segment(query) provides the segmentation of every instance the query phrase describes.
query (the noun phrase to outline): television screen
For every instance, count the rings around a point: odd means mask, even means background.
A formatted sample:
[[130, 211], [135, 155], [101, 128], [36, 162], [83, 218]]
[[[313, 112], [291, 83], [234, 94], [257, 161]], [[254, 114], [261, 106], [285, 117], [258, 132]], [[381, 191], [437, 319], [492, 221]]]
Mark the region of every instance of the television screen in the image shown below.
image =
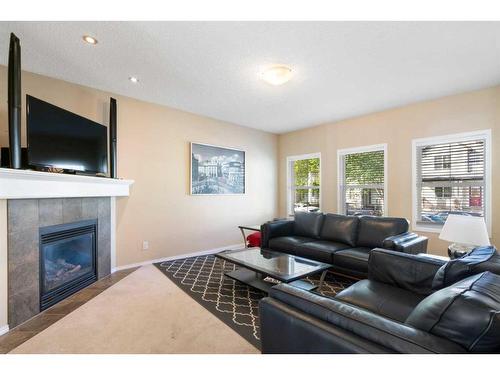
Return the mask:
[[92, 173], [107, 173], [107, 127], [31, 96], [27, 95], [27, 121], [28, 161], [29, 165], [39, 167], [50, 167]]

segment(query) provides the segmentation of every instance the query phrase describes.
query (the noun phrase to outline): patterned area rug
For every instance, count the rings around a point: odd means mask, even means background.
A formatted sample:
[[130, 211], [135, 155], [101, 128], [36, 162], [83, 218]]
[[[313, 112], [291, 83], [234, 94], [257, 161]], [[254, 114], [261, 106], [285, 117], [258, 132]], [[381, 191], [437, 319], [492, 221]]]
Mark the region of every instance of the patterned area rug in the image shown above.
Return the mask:
[[[189, 295], [257, 348], [260, 349], [260, 340], [258, 308], [258, 301], [267, 294], [246, 285], [224, 276], [225, 272], [232, 271], [240, 267], [226, 261], [218, 260], [212, 255], [208, 255], [158, 263], [154, 265]], [[355, 282], [354, 280], [328, 273], [320, 293], [325, 296], [333, 296]], [[304, 279], [318, 286], [320, 274]]]

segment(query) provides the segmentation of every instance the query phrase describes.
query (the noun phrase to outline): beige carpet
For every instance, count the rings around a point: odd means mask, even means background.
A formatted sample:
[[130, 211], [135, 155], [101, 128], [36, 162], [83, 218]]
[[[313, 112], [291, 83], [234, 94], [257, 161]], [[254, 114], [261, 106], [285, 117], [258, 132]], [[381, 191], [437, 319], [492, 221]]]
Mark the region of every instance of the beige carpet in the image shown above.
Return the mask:
[[259, 353], [258, 350], [183, 292], [157, 269], [153, 265], [140, 268], [90, 301], [12, 351], [11, 353], [243, 353]]

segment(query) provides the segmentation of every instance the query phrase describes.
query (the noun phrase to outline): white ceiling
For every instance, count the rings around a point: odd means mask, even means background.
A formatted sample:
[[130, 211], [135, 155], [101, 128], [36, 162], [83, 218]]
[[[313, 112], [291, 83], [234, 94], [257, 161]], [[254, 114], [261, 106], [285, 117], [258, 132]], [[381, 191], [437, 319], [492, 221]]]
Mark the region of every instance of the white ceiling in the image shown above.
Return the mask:
[[[7, 64], [9, 32], [14, 31], [21, 39], [23, 69], [37, 73], [239, 124], [276, 133], [281, 133], [404, 105], [410, 103], [500, 84], [500, 22], [0, 22], [0, 64]], [[289, 64], [294, 71], [294, 79], [282, 86], [270, 86], [259, 79], [259, 70], [272, 63]], [[95, 47], [83, 43], [81, 38], [85, 33], [94, 36], [100, 41]], [[128, 79], [132, 75], [137, 76], [141, 82], [135, 86]]]

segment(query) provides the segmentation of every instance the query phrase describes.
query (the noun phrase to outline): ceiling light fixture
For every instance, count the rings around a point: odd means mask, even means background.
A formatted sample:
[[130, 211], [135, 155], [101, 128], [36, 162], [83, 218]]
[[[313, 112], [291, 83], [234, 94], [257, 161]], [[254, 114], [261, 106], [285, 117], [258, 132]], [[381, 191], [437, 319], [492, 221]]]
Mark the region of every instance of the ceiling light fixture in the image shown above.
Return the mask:
[[138, 83], [139, 81], [137, 77], [131, 76], [130, 75], [129, 80], [133, 83]]
[[290, 67], [283, 65], [276, 65], [264, 70], [261, 74], [261, 78], [266, 82], [272, 85], [278, 86], [283, 84], [287, 82], [291, 79], [292, 75], [292, 70]]
[[96, 39], [93, 37], [88, 35], [84, 35], [82, 38], [85, 42], [92, 45], [96, 45], [98, 43], [97, 39]]

